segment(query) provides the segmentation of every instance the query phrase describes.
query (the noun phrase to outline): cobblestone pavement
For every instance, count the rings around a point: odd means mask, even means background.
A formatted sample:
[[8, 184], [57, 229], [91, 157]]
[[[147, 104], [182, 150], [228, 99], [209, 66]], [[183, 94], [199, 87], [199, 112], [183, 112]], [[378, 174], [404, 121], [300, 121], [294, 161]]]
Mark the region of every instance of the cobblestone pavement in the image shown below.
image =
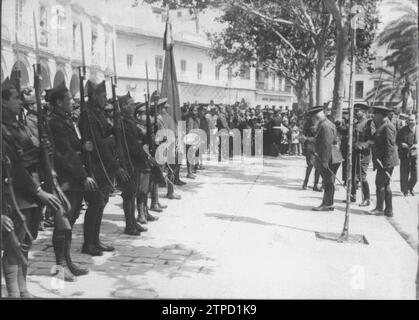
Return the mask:
[[[352, 210], [350, 232], [366, 235], [369, 245], [328, 242], [315, 239], [315, 232], [341, 232], [344, 215], [344, 189], [338, 186], [336, 208], [335, 212], [315, 213], [310, 208], [320, 203], [321, 193], [301, 189], [305, 166], [303, 157], [289, 157], [279, 159], [266, 158], [263, 167], [249, 163], [217, 165], [207, 163], [206, 170], [200, 171], [195, 180], [184, 179], [189, 183], [176, 191], [183, 197], [181, 201], [160, 199], [170, 207], [159, 214], [160, 220], [149, 224], [149, 230], [138, 237], [123, 235], [124, 221], [121, 196], [115, 194], [106, 208], [101, 231], [103, 241], [114, 245], [117, 251], [95, 258], [81, 254], [83, 214], [75, 226], [73, 246], [73, 260], [90, 268], [90, 274], [62, 287], [50, 273], [54, 258], [51, 242], [51, 230], [41, 232], [32, 249], [30, 257], [29, 288], [37, 297], [64, 298], [366, 298], [413, 299], [415, 295], [415, 280], [417, 259], [417, 213], [417, 197], [402, 198], [396, 191], [394, 202], [396, 214], [394, 219], [371, 216], [355, 205]], [[393, 190], [398, 190], [396, 173]], [[162, 196], [165, 190], [159, 189]]]

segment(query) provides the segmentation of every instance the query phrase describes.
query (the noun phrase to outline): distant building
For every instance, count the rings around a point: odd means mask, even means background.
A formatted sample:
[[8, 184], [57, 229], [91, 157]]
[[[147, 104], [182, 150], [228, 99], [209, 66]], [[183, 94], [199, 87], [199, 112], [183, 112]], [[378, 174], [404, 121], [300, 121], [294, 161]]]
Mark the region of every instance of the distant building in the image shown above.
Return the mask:
[[103, 80], [109, 71], [112, 64], [110, 47], [111, 48], [112, 25], [108, 23], [103, 9], [107, 0], [91, 0], [87, 1], [77, 0], [68, 1], [58, 0], [3, 0], [2, 4], [1, 61], [1, 81], [6, 77], [15, 77], [17, 68], [21, 71], [21, 87], [33, 86], [33, 65], [35, 61], [35, 43], [33, 17], [33, 13], [35, 13], [37, 23], [42, 82], [41, 85], [42, 89], [47, 89], [63, 81], [70, 88], [73, 95], [77, 96], [79, 92], [79, 86], [78, 67], [82, 64], [81, 51], [81, 43], [80, 22], [83, 22], [85, 55], [87, 68], [87, 78], [97, 81]]

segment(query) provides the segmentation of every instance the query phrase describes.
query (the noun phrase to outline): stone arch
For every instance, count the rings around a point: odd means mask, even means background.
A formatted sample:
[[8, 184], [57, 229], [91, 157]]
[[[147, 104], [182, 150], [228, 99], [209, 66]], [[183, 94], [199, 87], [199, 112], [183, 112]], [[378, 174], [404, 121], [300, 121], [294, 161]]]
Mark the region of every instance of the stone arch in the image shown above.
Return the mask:
[[74, 97], [78, 95], [80, 90], [80, 83], [79, 76], [75, 73], [73, 73], [73, 74], [70, 81], [70, 85], [69, 89], [72, 96]]
[[2, 54], [1, 57], [1, 81], [2, 83], [9, 73], [8, 72], [8, 70], [7, 65], [3, 56]]
[[41, 92], [44, 90], [52, 88], [51, 83], [50, 70], [48, 64], [45, 62], [41, 60]]
[[58, 85], [63, 82], [66, 86], [66, 79], [65, 72], [63, 70], [59, 69], [57, 69], [57, 71], [54, 77], [53, 86], [54, 87]]
[[16, 79], [19, 75], [19, 70], [20, 72], [20, 84], [21, 88], [29, 87], [31, 84], [30, 77], [30, 73], [28, 68], [24, 62], [20, 60], [15, 62], [13, 66], [10, 74], [10, 78], [12, 79]]

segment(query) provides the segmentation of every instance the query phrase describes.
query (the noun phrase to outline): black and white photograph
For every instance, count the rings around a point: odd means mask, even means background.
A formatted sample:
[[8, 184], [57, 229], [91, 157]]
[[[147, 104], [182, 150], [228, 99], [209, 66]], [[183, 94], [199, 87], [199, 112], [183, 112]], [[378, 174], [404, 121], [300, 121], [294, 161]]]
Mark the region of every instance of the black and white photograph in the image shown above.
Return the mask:
[[[1, 255], [0, 300], [139, 300], [160, 303], [150, 318], [180, 319], [210, 317], [262, 318], [258, 300], [419, 300], [417, 144], [418, 134], [418, 0], [1, 0]], [[186, 302], [199, 300], [205, 308]]]

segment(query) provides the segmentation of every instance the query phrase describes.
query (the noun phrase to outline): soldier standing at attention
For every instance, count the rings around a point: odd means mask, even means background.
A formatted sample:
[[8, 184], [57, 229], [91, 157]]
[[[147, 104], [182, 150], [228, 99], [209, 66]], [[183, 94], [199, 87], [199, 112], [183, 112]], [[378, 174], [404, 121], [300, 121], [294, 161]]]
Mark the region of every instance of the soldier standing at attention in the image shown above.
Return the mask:
[[[374, 142], [373, 153], [373, 160], [374, 170], [377, 170], [375, 182], [376, 183], [377, 203], [376, 208], [369, 213], [379, 215], [383, 214], [389, 217], [393, 217], [392, 198], [392, 192], [390, 186], [391, 177], [394, 167], [398, 165], [398, 160], [396, 142], [396, 128], [387, 116], [390, 110], [383, 106], [374, 106], [373, 109], [374, 116], [373, 121], [376, 129], [372, 137]], [[385, 201], [385, 209], [383, 208]]]
[[398, 131], [397, 140], [398, 150], [400, 162], [400, 179], [401, 191], [405, 197], [409, 193], [414, 197], [414, 188], [417, 181], [417, 141], [416, 130], [417, 128], [415, 115], [410, 115], [408, 119], [408, 124]]
[[86, 192], [85, 199], [88, 203], [88, 207], [85, 214], [84, 227], [84, 243], [82, 248], [82, 252], [94, 256], [101, 256], [103, 251], [114, 251], [114, 247], [102, 243], [99, 238], [101, 224], [105, 207], [109, 199], [110, 192], [113, 190], [113, 180], [115, 175], [121, 182], [127, 182], [129, 179], [127, 172], [121, 167], [115, 156], [111, 151], [109, 143], [109, 139], [113, 140], [111, 125], [108, 123], [104, 114], [104, 108], [106, 104], [106, 92], [105, 81], [97, 85], [90, 81], [87, 82], [88, 90], [88, 100], [85, 111], [84, 109], [80, 116], [79, 126], [83, 140], [93, 143], [93, 150], [91, 153], [91, 161], [93, 174], [99, 190]]
[[[80, 133], [72, 121], [71, 116], [73, 111], [70, 94], [64, 83], [61, 84], [52, 89], [46, 91], [45, 100], [50, 103], [52, 110], [50, 117], [49, 126], [54, 146], [54, 162], [60, 186], [70, 203], [71, 207], [70, 211], [66, 215], [72, 228], [80, 214], [83, 198], [84, 191], [92, 192], [97, 190], [97, 186], [93, 178], [88, 176], [84, 168], [81, 157], [83, 151], [91, 151], [93, 147], [91, 143], [86, 143], [83, 147], [82, 145]], [[53, 234], [53, 243], [57, 243], [56, 250], [56, 255], [57, 265], [67, 267], [73, 275], [78, 276], [87, 274], [88, 270], [75, 265], [72, 261], [70, 252], [71, 252], [72, 230], [58, 230], [55, 228]], [[70, 275], [67, 276], [71, 279]]]
[[323, 106], [314, 106], [309, 112], [312, 116], [313, 123], [317, 126], [317, 132], [315, 138], [315, 146], [316, 158], [315, 167], [318, 169], [323, 181], [324, 189], [323, 200], [320, 206], [312, 209], [314, 211], [334, 211], [334, 198], [335, 188], [334, 184], [337, 171], [343, 159], [339, 149], [337, 131], [335, 126], [326, 116], [324, 112]]
[[[22, 108], [22, 102], [19, 97], [19, 92], [7, 78], [2, 85], [2, 101], [1, 110], [3, 114], [2, 125], [2, 138], [3, 143], [2, 154], [3, 178], [8, 179], [2, 181], [2, 191], [4, 195], [2, 206], [2, 229], [7, 231], [14, 229], [20, 243], [24, 245], [23, 255], [27, 262], [28, 258], [31, 240], [24, 230], [22, 222], [19, 218], [15, 219], [13, 213], [20, 210], [24, 217], [30, 233], [33, 239], [37, 238], [39, 224], [41, 217], [41, 204], [50, 206], [53, 210], [58, 210], [61, 202], [53, 195], [44, 191], [41, 186], [39, 179], [40, 158], [38, 140], [33, 137], [28, 128], [16, 120]], [[26, 281], [28, 265], [15, 262], [6, 249], [2, 261], [3, 272], [9, 297], [34, 298], [27, 288]], [[12, 217], [3, 217], [6, 212], [12, 213]], [[10, 177], [5, 176], [8, 171]]]

